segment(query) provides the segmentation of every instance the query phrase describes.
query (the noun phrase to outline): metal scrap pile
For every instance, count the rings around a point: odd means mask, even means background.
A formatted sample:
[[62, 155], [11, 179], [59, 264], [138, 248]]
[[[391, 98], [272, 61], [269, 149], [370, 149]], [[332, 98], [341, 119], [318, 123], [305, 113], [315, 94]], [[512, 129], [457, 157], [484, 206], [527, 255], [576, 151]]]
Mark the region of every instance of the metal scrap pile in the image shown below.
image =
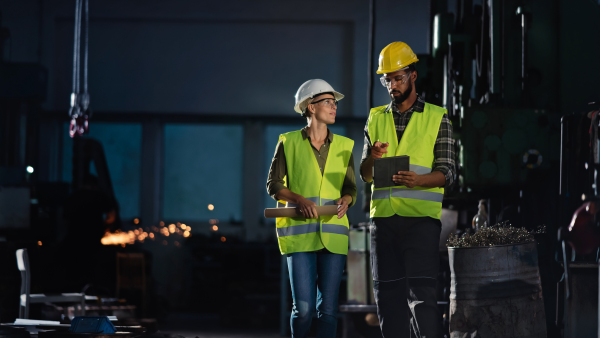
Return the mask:
[[459, 236], [455, 234], [450, 234], [446, 246], [458, 248], [465, 247], [481, 247], [499, 245], [518, 244], [533, 241], [535, 234], [541, 234], [546, 232], [546, 225], [538, 226], [536, 230], [529, 231], [523, 228], [516, 228], [511, 226], [507, 221], [489, 227], [483, 228], [473, 234], [466, 232]]

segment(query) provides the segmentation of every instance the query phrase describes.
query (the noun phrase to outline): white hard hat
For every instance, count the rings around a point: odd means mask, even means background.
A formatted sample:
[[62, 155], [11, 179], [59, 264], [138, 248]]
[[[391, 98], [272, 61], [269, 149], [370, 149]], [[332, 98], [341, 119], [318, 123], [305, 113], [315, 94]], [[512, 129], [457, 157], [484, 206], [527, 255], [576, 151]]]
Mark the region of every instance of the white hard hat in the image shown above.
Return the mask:
[[336, 101], [338, 101], [345, 97], [344, 95], [334, 90], [326, 81], [319, 79], [311, 79], [302, 84], [299, 88], [295, 96], [295, 103], [294, 110], [299, 113], [302, 114], [301, 104], [306, 100], [311, 99], [315, 96], [321, 93], [332, 93]]

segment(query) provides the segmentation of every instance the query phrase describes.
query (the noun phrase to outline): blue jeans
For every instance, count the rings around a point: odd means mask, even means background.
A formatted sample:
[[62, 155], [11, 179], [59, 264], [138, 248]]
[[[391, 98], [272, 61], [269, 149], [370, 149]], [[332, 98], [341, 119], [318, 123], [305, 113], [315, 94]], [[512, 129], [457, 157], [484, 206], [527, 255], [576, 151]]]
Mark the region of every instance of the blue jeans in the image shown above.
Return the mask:
[[287, 255], [287, 259], [293, 302], [293, 307], [290, 320], [292, 337], [297, 338], [305, 338], [309, 331], [314, 311], [317, 313], [317, 338], [332, 338], [336, 336], [339, 287], [346, 260], [346, 255], [334, 254], [323, 250], [316, 252], [300, 252]]

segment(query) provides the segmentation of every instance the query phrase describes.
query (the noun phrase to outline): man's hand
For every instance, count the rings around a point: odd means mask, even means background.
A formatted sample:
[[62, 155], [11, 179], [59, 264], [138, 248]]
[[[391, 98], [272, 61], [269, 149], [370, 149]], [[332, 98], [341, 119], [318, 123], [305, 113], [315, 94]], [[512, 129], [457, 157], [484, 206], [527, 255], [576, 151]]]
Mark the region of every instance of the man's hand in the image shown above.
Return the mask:
[[371, 155], [374, 159], [378, 159], [382, 157], [384, 155], [383, 154], [387, 153], [387, 150], [386, 150], [389, 145], [389, 143], [382, 143], [378, 141], [376, 141], [373, 145], [371, 149]]
[[413, 188], [416, 186], [420, 186], [420, 175], [418, 175], [414, 172], [410, 171], [400, 171], [399, 170], [398, 175], [393, 175], [393, 181], [398, 184], [403, 185], [409, 188]]
[[336, 205], [338, 205], [337, 216], [338, 214], [338, 219], [341, 219], [346, 213], [348, 209], [348, 203], [345, 198], [341, 198], [336, 201]]
[[314, 219], [318, 218], [318, 215], [315, 206], [316, 208], [316, 203], [303, 197], [301, 197], [297, 202], [297, 207], [303, 216], [308, 219]]
[[365, 182], [371, 182], [373, 179], [373, 171], [374, 159], [382, 158], [384, 154], [388, 153], [387, 148], [389, 145], [389, 143], [383, 143], [379, 141], [376, 141], [371, 148], [371, 152], [369, 157], [365, 161], [361, 163], [360, 170], [362, 177]]

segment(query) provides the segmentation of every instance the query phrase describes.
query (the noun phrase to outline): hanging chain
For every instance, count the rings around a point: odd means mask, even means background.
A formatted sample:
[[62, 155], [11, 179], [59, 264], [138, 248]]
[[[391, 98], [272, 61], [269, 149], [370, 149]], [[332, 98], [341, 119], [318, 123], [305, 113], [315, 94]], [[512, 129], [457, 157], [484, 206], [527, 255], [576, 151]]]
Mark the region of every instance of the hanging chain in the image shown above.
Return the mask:
[[[76, 135], [81, 136], [88, 133], [89, 129], [89, 119], [91, 116], [91, 111], [89, 108], [90, 97], [88, 91], [88, 43], [89, 21], [89, 5], [88, 0], [75, 0], [76, 4], [75, 9], [74, 43], [73, 54], [73, 79], [71, 99], [71, 104], [69, 112], [71, 119], [69, 133], [72, 138]], [[81, 37], [82, 15], [85, 11], [84, 44], [83, 84], [83, 92], [82, 94], [80, 84], [81, 62]]]

